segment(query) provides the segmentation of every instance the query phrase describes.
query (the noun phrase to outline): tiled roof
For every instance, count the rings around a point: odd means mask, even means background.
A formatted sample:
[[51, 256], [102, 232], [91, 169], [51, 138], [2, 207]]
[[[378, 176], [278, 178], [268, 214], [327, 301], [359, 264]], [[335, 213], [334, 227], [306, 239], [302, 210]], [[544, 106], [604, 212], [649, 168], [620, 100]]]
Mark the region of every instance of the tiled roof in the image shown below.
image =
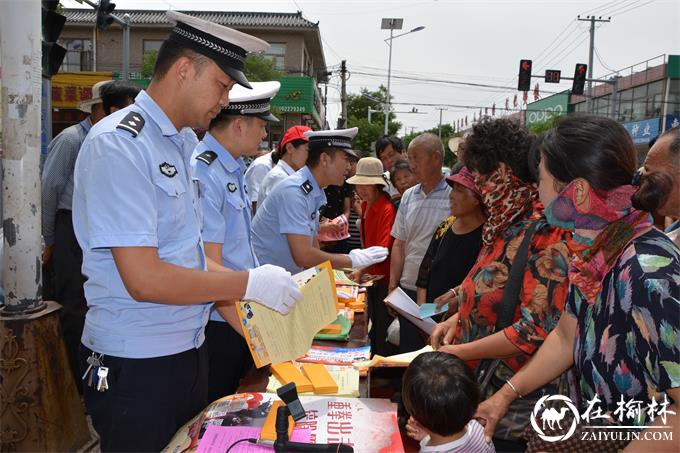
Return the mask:
[[[298, 28], [309, 29], [318, 28], [318, 23], [313, 23], [302, 17], [302, 12], [292, 13], [246, 12], [187, 11], [179, 11], [211, 22], [231, 27], [260, 27], [283, 28]], [[115, 10], [114, 15], [121, 17], [126, 13], [130, 14], [131, 24], [160, 25], [170, 24], [162, 10]], [[64, 8], [61, 13], [67, 17], [67, 23], [94, 24], [96, 16], [95, 9], [74, 9]]]

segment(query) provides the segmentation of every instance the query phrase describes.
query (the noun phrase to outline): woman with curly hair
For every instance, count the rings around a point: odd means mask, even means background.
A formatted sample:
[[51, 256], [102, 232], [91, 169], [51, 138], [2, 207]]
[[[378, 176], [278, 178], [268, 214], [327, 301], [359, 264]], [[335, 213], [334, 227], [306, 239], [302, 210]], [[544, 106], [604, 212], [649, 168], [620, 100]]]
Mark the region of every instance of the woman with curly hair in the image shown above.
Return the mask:
[[[476, 262], [460, 286], [450, 292], [448, 318], [435, 327], [430, 339], [434, 348], [458, 356], [480, 372], [484, 371], [490, 382], [483, 390], [484, 396], [492, 393], [524, 365], [554, 327], [561, 314], [566, 295], [568, 256], [565, 231], [547, 224], [543, 216], [534, 177], [529, 169], [528, 158], [533, 138], [523, 126], [509, 119], [485, 119], [473, 126], [473, 134], [465, 141], [465, 164], [473, 174], [488, 216], [482, 228], [482, 249]], [[529, 422], [529, 416], [535, 402], [544, 393], [558, 393], [553, 384], [515, 404], [497, 431], [494, 440], [497, 451], [523, 451], [524, 447], [520, 436]]]
[[[668, 237], [654, 227], [648, 212], [634, 208], [631, 199], [637, 188], [630, 184], [636, 166], [636, 152], [629, 135], [619, 123], [607, 118], [583, 115], [566, 118], [547, 133], [539, 148], [540, 199], [546, 204], [545, 214], [550, 224], [573, 231], [573, 238], [567, 242], [572, 256], [568, 272], [569, 288], [564, 313], [531, 362], [479, 408], [478, 416], [487, 421], [486, 431], [489, 436], [511, 401], [557, 377], [573, 366], [579, 390], [574, 401], [580, 414], [591, 414], [579, 427], [580, 431], [558, 445], [566, 451], [619, 451], [632, 439], [625, 451], [678, 451], [678, 440], [661, 436], [660, 426], [666, 426], [678, 435], [680, 387], [680, 251]], [[557, 446], [534, 436], [529, 443], [529, 451], [552, 451]], [[594, 442], [590, 434], [595, 431], [619, 433], [605, 442]], [[544, 435], [557, 436], [564, 434], [548, 428]], [[598, 425], [600, 429], [613, 426], [608, 432], [582, 425]], [[569, 426], [571, 421], [565, 418], [561, 426]], [[647, 425], [654, 425], [645, 432], [638, 431]], [[628, 433], [622, 430], [632, 427], [640, 427]]]

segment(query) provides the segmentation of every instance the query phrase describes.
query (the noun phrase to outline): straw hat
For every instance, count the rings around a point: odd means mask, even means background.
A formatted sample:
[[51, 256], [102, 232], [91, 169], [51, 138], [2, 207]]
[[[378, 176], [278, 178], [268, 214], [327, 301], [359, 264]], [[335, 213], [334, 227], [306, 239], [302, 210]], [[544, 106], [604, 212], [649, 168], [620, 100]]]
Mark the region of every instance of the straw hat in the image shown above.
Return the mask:
[[366, 185], [377, 184], [387, 186], [388, 184], [384, 175], [382, 163], [379, 159], [372, 157], [366, 157], [360, 159], [357, 164], [356, 170], [356, 174], [347, 180], [348, 183], [358, 185]]
[[101, 88], [105, 85], [113, 81], [111, 80], [105, 80], [96, 83], [92, 88], [92, 97], [81, 101], [78, 106], [78, 109], [86, 113], [91, 113], [92, 106], [98, 103], [102, 103], [101, 92]]

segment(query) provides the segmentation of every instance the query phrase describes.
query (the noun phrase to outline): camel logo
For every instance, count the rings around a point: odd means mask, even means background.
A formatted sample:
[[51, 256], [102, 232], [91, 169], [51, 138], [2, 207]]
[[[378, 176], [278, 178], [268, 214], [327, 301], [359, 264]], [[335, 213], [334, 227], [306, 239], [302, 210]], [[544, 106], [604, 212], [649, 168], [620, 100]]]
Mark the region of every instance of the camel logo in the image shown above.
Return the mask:
[[[531, 425], [538, 434], [540, 438], [548, 442], [556, 442], [565, 440], [573, 435], [580, 420], [580, 416], [578, 410], [572, 402], [570, 398], [562, 395], [546, 395], [538, 400], [531, 415]], [[573, 413], [573, 419], [571, 425], [566, 433], [562, 435], [549, 436], [545, 434], [546, 425], [550, 430], [559, 429], [564, 429], [561, 424], [568, 410]], [[561, 407], [559, 411], [552, 407], [547, 408], [545, 403], [550, 401], [562, 401], [566, 407]], [[541, 423], [539, 427], [539, 418]], [[541, 412], [544, 407], [546, 409]]]

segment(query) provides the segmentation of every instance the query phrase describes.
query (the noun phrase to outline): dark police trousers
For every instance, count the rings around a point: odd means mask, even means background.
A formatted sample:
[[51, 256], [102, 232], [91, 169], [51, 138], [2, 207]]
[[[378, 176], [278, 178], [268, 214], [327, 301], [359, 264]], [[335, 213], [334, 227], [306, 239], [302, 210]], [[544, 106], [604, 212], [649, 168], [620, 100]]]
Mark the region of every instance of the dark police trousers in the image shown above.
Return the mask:
[[82, 393], [82, 374], [78, 373], [78, 351], [83, 331], [87, 306], [83, 286], [86, 280], [82, 273], [83, 254], [74, 234], [71, 211], [62, 209], [57, 211], [55, 221], [55, 240], [52, 260], [54, 272], [54, 299], [63, 306], [59, 313], [63, 337], [67, 352], [70, 367], [80, 393]]
[[246, 340], [226, 322], [214, 321], [210, 320], [206, 327], [205, 334], [209, 360], [208, 395], [209, 403], [228, 395], [234, 394], [239, 386], [240, 380], [252, 367], [254, 363]]
[[[101, 439], [100, 446], [102, 452], [111, 451], [160, 451], [168, 444], [178, 429], [205, 408], [207, 404], [207, 383], [208, 371], [207, 348], [205, 344], [198, 348], [168, 356], [140, 359], [130, 359], [104, 355], [103, 366], [110, 368], [107, 376], [109, 390], [100, 392], [93, 386], [84, 385], [84, 397], [87, 410], [91, 416], [94, 427]], [[82, 377], [87, 367], [86, 359], [93, 352], [81, 343], [79, 354]]]

